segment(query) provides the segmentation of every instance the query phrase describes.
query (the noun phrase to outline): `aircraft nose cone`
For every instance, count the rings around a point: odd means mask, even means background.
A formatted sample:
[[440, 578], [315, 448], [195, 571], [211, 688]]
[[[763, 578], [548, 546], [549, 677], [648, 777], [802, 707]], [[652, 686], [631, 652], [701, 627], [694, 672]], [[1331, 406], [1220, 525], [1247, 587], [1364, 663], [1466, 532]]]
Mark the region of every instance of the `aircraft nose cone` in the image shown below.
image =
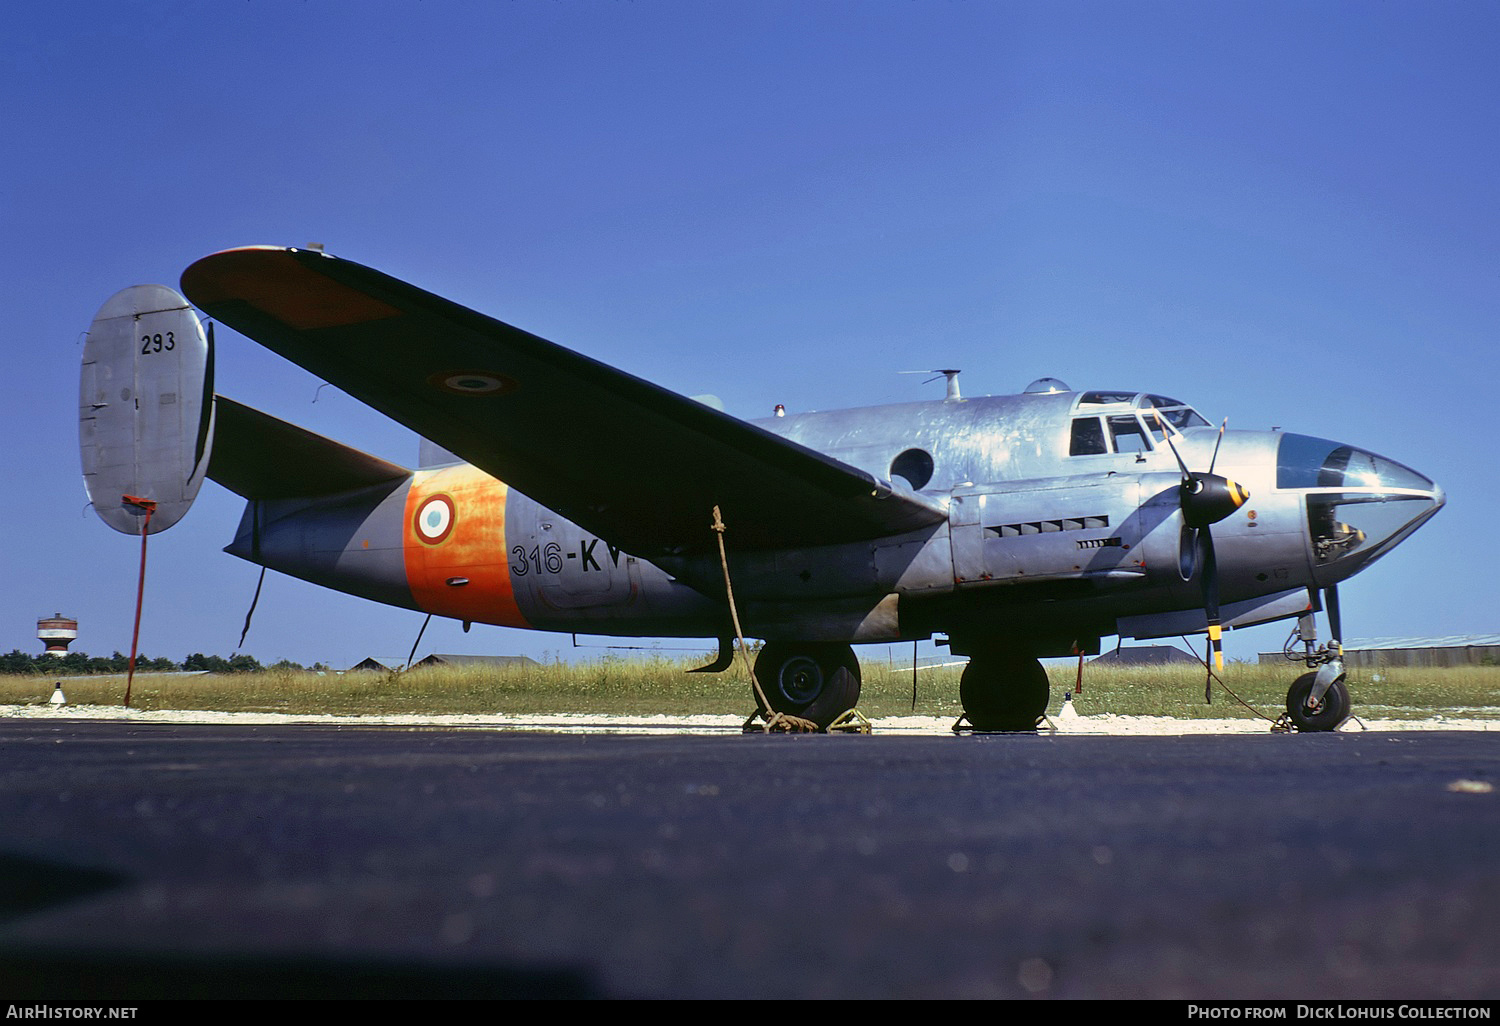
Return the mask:
[[1305, 491], [1307, 523], [1318, 578], [1326, 583], [1348, 577], [1404, 540], [1445, 504], [1445, 493], [1436, 483], [1408, 467], [1371, 452], [1337, 442], [1289, 434], [1280, 440], [1277, 467], [1278, 487]]

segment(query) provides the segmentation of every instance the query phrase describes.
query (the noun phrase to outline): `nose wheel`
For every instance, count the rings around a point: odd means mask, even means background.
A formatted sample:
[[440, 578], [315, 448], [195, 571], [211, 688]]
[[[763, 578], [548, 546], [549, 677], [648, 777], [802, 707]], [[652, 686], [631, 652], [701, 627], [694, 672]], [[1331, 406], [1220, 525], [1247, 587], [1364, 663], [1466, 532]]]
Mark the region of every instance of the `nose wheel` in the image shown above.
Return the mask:
[[1298, 677], [1289, 689], [1286, 700], [1287, 713], [1298, 732], [1335, 731], [1350, 716], [1351, 702], [1344, 675], [1341, 671], [1328, 685], [1321, 695], [1317, 697], [1319, 671], [1306, 673]]

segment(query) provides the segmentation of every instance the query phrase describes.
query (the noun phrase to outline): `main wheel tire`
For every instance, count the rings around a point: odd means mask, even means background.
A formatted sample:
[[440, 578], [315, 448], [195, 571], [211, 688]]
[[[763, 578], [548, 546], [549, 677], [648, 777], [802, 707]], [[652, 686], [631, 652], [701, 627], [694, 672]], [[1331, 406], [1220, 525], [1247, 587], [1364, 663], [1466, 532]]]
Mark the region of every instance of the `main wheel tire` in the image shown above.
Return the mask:
[[1320, 702], [1310, 706], [1309, 700], [1317, 675], [1315, 671], [1299, 676], [1288, 691], [1286, 702], [1287, 711], [1293, 723], [1300, 732], [1323, 732], [1336, 730], [1350, 715], [1351, 701], [1344, 675], [1337, 677], [1329, 687]]
[[1038, 660], [1030, 656], [981, 654], [973, 656], [960, 679], [960, 697], [966, 718], [975, 729], [983, 731], [1018, 732], [1033, 731], [1045, 714], [1049, 696], [1049, 684], [1046, 672]]
[[860, 666], [850, 646], [833, 643], [795, 643], [771, 642], [764, 646], [756, 659], [754, 671], [771, 711], [794, 715], [810, 720], [824, 730], [842, 714], [856, 706], [861, 687]]

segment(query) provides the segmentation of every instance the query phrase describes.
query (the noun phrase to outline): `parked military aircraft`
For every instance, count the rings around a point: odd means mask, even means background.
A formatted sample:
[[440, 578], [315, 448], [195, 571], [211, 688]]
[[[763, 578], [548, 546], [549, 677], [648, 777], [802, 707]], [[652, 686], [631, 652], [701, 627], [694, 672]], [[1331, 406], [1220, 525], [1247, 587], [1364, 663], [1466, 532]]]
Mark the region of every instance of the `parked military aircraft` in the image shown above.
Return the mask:
[[[1147, 391], [1073, 389], [1044, 378], [1020, 394], [962, 399], [952, 370], [947, 399], [744, 421], [356, 263], [312, 249], [257, 247], [225, 251], [197, 261], [182, 274], [182, 295], [164, 286], [134, 286], [101, 308], [85, 349], [80, 405], [84, 474], [95, 509], [113, 528], [143, 536], [140, 498], [155, 502], [148, 532], [166, 529], [188, 509], [205, 474], [248, 500], [229, 552], [268, 568], [376, 601], [470, 622], [599, 635], [718, 638], [720, 670], [730, 663], [733, 601], [746, 636], [766, 641], [754, 664], [770, 711], [800, 714], [824, 727], [856, 703], [861, 673], [852, 644], [945, 637], [953, 652], [970, 657], [960, 685], [965, 716], [976, 729], [1033, 730], [1047, 707], [1046, 657], [1098, 651], [1101, 637], [1157, 638], [1206, 631], [1216, 650], [1221, 629], [1297, 617], [1307, 670], [1288, 690], [1287, 713], [1300, 730], [1331, 730], [1349, 716], [1335, 588], [1411, 534], [1444, 504], [1442, 489], [1409, 467], [1350, 445], [1279, 431], [1217, 430], [1188, 404]], [[212, 344], [187, 302], [407, 426], [428, 441], [415, 471], [363, 453], [212, 393]], [[1317, 648], [1313, 613], [1327, 608], [1333, 641]]]

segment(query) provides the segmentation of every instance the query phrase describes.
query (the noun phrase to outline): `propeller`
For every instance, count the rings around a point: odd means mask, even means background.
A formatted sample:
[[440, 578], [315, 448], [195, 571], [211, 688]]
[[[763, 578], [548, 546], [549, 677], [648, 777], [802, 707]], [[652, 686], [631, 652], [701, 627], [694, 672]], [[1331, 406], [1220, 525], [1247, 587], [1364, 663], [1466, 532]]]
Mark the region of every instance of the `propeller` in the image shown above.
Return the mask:
[[1216, 670], [1223, 671], [1217, 561], [1210, 526], [1228, 517], [1248, 499], [1250, 493], [1237, 483], [1213, 472], [1228, 420], [1222, 423], [1207, 472], [1197, 473], [1190, 470], [1172, 440], [1175, 428], [1169, 427], [1158, 411], [1152, 410], [1158, 425], [1182, 472], [1183, 479], [1179, 489], [1179, 501], [1184, 524], [1195, 531], [1202, 540], [1203, 563], [1200, 578], [1210, 646]]

